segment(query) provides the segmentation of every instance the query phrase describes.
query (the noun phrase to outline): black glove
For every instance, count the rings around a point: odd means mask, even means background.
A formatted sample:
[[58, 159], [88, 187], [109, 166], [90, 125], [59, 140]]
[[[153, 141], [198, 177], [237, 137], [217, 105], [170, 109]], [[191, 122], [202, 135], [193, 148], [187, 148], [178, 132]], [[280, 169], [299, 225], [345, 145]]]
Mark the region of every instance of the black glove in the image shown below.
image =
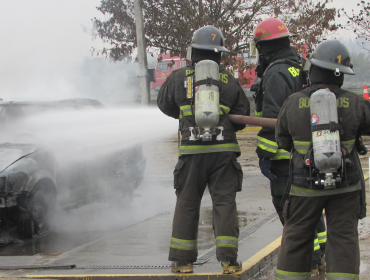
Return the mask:
[[261, 170], [261, 173], [271, 181], [272, 181], [278, 178], [277, 177], [276, 175], [270, 172], [271, 163], [270, 158], [266, 157], [263, 157], [259, 156], [259, 166]]

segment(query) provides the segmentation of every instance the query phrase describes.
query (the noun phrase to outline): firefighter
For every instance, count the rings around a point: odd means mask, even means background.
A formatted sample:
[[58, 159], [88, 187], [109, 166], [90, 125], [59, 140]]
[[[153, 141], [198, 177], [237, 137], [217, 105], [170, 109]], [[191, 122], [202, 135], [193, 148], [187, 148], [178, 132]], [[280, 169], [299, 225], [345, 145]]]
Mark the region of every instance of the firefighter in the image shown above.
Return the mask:
[[[301, 90], [307, 80], [301, 65], [302, 59], [295, 54], [291, 46], [289, 37], [293, 36], [283, 22], [276, 18], [267, 18], [260, 23], [256, 28], [254, 32], [254, 42], [259, 54], [259, 62], [256, 69], [257, 75], [261, 79], [259, 83], [259, 87], [255, 97], [256, 109], [256, 116], [261, 116], [265, 118], [277, 118], [281, 107], [286, 99], [292, 94]], [[289, 171], [290, 151], [278, 146], [275, 139], [275, 130], [271, 128], [263, 127], [258, 134], [257, 139], [257, 147], [256, 152], [259, 158], [259, 164], [262, 174], [270, 180], [270, 185], [272, 202], [279, 216], [281, 222], [284, 226], [283, 209], [281, 203], [289, 178]], [[318, 224], [318, 234], [313, 241], [315, 250], [312, 273], [318, 275], [318, 266], [322, 264], [322, 255], [325, 251], [326, 233], [324, 218]], [[326, 269], [321, 266], [321, 270]]]
[[[311, 66], [309, 71], [310, 87], [294, 94], [288, 98], [281, 109], [277, 122], [276, 131], [276, 139], [279, 147], [288, 150], [293, 148], [292, 169], [292, 181], [290, 186], [289, 195], [284, 205], [284, 216], [285, 222], [279, 254], [276, 275], [276, 279], [310, 279], [311, 258], [313, 246], [311, 241], [314, 235], [316, 225], [325, 209], [327, 225], [326, 264], [327, 279], [336, 280], [359, 279], [360, 258], [358, 236], [358, 219], [366, 216], [365, 189], [364, 180], [358, 154], [359, 150], [355, 146], [357, 133], [370, 135], [370, 103], [360, 95], [341, 89], [344, 79], [344, 74], [354, 75], [350, 61], [350, 55], [346, 47], [337, 40], [327, 40], [319, 44], [309, 59]], [[338, 168], [336, 172], [335, 183], [327, 183], [331, 177], [330, 173], [324, 174], [316, 159], [320, 151], [323, 161], [319, 164], [330, 164], [336, 151], [339, 150]], [[311, 96], [320, 89], [329, 89], [320, 91], [326, 93], [325, 98], [320, 99], [322, 104], [331, 93], [332, 99], [330, 104], [334, 109], [327, 107], [319, 108], [319, 113], [310, 113], [320, 105]], [[324, 124], [323, 114], [334, 114], [326, 112], [334, 112], [339, 120]], [[330, 139], [338, 134], [336, 141]], [[338, 148], [339, 143], [343, 153]]]
[[[181, 144], [179, 148], [179, 158], [174, 171], [174, 186], [177, 198], [174, 216], [169, 256], [171, 262], [171, 271], [184, 273], [193, 271], [193, 264], [197, 259], [198, 252], [197, 248], [198, 226], [201, 200], [207, 184], [213, 204], [213, 227], [216, 240], [216, 249], [217, 260], [221, 262], [222, 272], [226, 274], [241, 270], [241, 262], [237, 259], [239, 230], [235, 198], [237, 192], [241, 190], [243, 173], [240, 164], [236, 161], [241, 152], [236, 139], [236, 131], [243, 129], [245, 125], [234, 124], [228, 119], [228, 114], [250, 115], [250, 104], [243, 90], [232, 74], [228, 72], [220, 65], [222, 52], [229, 52], [224, 45], [224, 38], [220, 30], [212, 26], [205, 26], [195, 31], [188, 49], [187, 57], [192, 64], [174, 71], [170, 74], [160, 89], [157, 101], [158, 106], [164, 114], [179, 120], [179, 129], [182, 135]], [[195, 67], [205, 60], [210, 61], [217, 67], [216, 72], [219, 77], [219, 105], [216, 109], [219, 116], [218, 128], [223, 128], [214, 131], [211, 141], [204, 141], [197, 136], [196, 129], [197, 125], [194, 104], [187, 96], [187, 90], [184, 86], [184, 80], [196, 74]], [[216, 83], [215, 80], [210, 79], [209, 83]], [[223, 140], [219, 140], [219, 136], [223, 137]]]

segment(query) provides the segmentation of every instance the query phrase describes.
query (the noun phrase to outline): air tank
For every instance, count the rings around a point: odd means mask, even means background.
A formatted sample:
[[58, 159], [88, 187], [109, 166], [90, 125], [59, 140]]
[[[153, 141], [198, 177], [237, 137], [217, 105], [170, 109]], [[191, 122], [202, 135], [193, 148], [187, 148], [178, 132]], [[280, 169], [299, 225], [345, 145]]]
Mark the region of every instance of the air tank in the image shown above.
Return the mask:
[[[205, 130], [202, 136], [202, 141], [212, 141], [212, 136], [213, 128], [217, 126], [219, 122], [219, 90], [218, 86], [214, 85], [208, 85], [204, 84], [199, 86], [195, 89], [195, 119], [196, 125]], [[195, 69], [195, 80], [198, 81], [205, 80], [208, 78], [219, 81], [219, 65], [215, 62], [211, 60], [202, 60], [196, 64]]]
[[[330, 131], [330, 129], [324, 129], [312, 132], [312, 138], [315, 167], [320, 171], [326, 175], [325, 188], [330, 185], [335, 186], [335, 183], [333, 179], [333, 175], [341, 165], [342, 157], [340, 142], [340, 137], [339, 130], [334, 131]], [[338, 125], [338, 116], [336, 98], [335, 94], [327, 89], [320, 89], [312, 94], [310, 100], [311, 124], [313, 126], [317, 125], [330, 124], [330, 122], [334, 122]]]

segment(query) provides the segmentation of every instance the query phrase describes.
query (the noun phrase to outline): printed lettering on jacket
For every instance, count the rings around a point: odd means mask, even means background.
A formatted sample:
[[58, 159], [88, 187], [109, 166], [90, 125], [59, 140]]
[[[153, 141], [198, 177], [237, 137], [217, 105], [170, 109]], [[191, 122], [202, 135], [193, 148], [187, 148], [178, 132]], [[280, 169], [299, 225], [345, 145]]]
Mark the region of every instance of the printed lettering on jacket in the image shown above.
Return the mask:
[[[347, 97], [339, 97], [337, 100], [337, 108], [349, 108], [349, 98]], [[299, 109], [305, 108], [309, 108], [310, 106], [310, 98], [306, 97], [303, 97], [299, 99]]]
[[288, 71], [293, 75], [291, 76], [295, 77], [299, 76], [300, 72], [300, 69], [294, 67], [290, 67], [289, 69], [288, 67]]

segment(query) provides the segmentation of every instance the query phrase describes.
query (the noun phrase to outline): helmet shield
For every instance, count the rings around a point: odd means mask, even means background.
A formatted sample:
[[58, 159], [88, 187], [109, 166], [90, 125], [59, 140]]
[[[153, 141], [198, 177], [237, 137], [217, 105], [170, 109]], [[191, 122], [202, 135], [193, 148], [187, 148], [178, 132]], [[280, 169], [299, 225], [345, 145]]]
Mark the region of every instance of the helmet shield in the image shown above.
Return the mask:
[[256, 41], [252, 40], [251, 42], [250, 40], [250, 44], [249, 48], [250, 52], [250, 56], [254, 56], [258, 57], [259, 55], [258, 49], [257, 49], [256, 45]]
[[311, 64], [321, 68], [327, 69], [346, 74], [354, 75], [355, 73], [351, 66], [350, 58], [350, 54], [348, 50], [340, 41], [334, 39], [332, 40], [328, 40], [324, 41], [317, 46], [314, 52], [310, 57], [309, 60]]
[[196, 31], [195, 32], [193, 36], [191, 41], [190, 46], [195, 49], [199, 49], [208, 50], [216, 52], [228, 52], [230, 51], [226, 49], [224, 45], [224, 38], [220, 30], [212, 26], [208, 25], [201, 28]]

